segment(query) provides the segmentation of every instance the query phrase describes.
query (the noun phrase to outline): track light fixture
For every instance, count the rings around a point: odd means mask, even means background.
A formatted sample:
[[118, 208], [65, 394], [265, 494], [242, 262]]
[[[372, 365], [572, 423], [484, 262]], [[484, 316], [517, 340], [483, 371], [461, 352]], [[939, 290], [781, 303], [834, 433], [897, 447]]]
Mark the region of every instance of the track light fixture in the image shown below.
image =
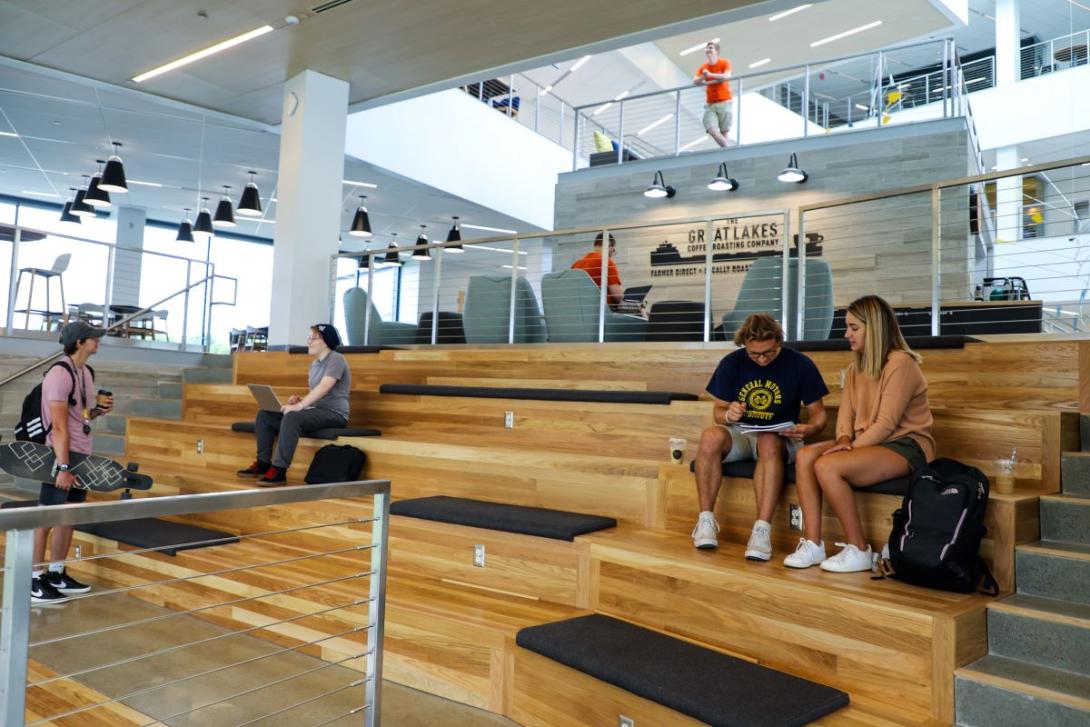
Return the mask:
[[[72, 200], [66, 201], [60, 217], [60, 221], [78, 224], [81, 224], [81, 219], [79, 216], [73, 215], [71, 211], [73, 204]], [[77, 192], [76, 188], [69, 188], [73, 192]]]
[[[71, 214], [81, 217], [94, 217], [95, 213], [94, 209], [84, 201], [87, 190], [87, 182], [85, 181], [84, 186], [77, 191], [70, 210]], [[82, 175], [85, 180], [89, 179], [89, 175]]]
[[175, 241], [182, 242], [194, 243], [193, 224], [189, 216], [190, 208], [184, 208], [185, 214], [183, 219], [179, 225]]
[[652, 184], [645, 189], [644, 196], [650, 198], [673, 198], [677, 192], [674, 187], [666, 185], [661, 171], [655, 171], [654, 178]]
[[355, 213], [349, 234], [355, 237], [368, 238], [372, 236], [372, 231], [367, 210], [364, 204], [364, 200], [368, 197], [365, 195], [359, 195], [361, 202]]
[[210, 238], [214, 233], [212, 217], [208, 207], [209, 197], [201, 197], [201, 207], [193, 229], [194, 233], [201, 236], [205, 239]]
[[382, 260], [382, 267], [400, 266], [402, 263], [397, 250], [397, 239], [396, 241], [397, 232], [391, 233], [393, 239], [392, 239]]
[[108, 193], [100, 187], [102, 176], [102, 165], [105, 164], [104, 160], [95, 160], [100, 165], [97, 173], [91, 177], [87, 192], [84, 198], [85, 203], [95, 208], [109, 208], [112, 204]]
[[250, 180], [247, 184], [242, 194], [236, 210], [238, 214], [247, 217], [260, 217], [262, 214], [262, 208], [258, 188], [254, 180], [256, 172], [251, 170], [247, 172], [250, 176]]
[[423, 262], [432, 260], [429, 247], [420, 247], [418, 246], [430, 244], [425, 232], [427, 226], [421, 223], [421, 232], [416, 241], [417, 248], [412, 252], [412, 258]]
[[736, 179], [729, 176], [726, 163], [722, 161], [716, 175], [708, 184], [706, 188], [716, 191], [736, 191], [740, 186]]
[[808, 174], [799, 167], [796, 153], [791, 153], [788, 164], [777, 176], [778, 181], [788, 183], [802, 183], [806, 182], [808, 178]]
[[456, 244], [449, 244], [444, 248], [446, 252], [459, 254], [464, 253], [464, 248], [461, 242], [460, 226], [458, 221], [460, 216], [452, 216], [454, 222], [446, 238], [446, 242]]
[[123, 194], [128, 192], [127, 184], [122, 161], [119, 155], [119, 151], [122, 144], [116, 141], [111, 143], [114, 147], [114, 154], [110, 156], [105, 165], [101, 180], [98, 187], [106, 192]]
[[223, 185], [224, 191], [223, 197], [219, 202], [212, 223], [214, 227], [232, 228], [236, 226], [233, 208], [229, 195], [230, 185]]

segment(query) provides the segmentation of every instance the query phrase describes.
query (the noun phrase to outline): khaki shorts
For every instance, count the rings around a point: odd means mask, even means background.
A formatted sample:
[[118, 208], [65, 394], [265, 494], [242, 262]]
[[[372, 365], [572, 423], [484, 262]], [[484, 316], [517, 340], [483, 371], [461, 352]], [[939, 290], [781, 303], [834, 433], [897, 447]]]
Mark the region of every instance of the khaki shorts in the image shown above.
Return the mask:
[[[725, 428], [731, 436], [732, 444], [731, 449], [723, 459], [723, 463], [757, 459], [757, 451], [758, 433], [747, 432], [738, 426], [719, 424], [718, 426]], [[780, 437], [784, 440], [786, 459], [787, 463], [793, 463], [797, 452], [805, 445], [802, 441], [786, 437]]]
[[721, 132], [726, 133], [731, 127], [733, 119], [732, 105], [732, 101], [725, 101], [706, 105], [703, 117], [703, 124], [705, 129], [718, 128]]

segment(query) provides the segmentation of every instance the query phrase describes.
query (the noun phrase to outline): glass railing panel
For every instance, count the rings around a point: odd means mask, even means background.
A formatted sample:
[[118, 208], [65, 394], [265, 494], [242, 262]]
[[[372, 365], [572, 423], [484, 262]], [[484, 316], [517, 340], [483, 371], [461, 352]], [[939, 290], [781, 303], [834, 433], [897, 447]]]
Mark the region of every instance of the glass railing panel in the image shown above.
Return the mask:
[[[212, 304], [209, 315], [209, 324], [212, 345], [217, 348], [229, 343], [231, 329], [261, 328], [268, 327], [271, 305], [274, 247], [270, 245], [214, 237], [211, 242], [209, 258], [216, 275], [235, 278], [237, 287], [236, 295], [232, 296], [232, 282], [217, 280], [213, 288]], [[204, 268], [195, 264], [193, 270], [200, 273]], [[235, 302], [234, 306], [224, 304], [233, 297]]]
[[[505, 344], [510, 340], [511, 287], [515, 265], [517, 274], [525, 274], [527, 252], [522, 250], [516, 255], [512, 240], [503, 240], [471, 245], [467, 231], [463, 231], [463, 252], [442, 251], [440, 264], [427, 271], [421, 285], [419, 326], [421, 330], [421, 342], [431, 344], [434, 330], [436, 344], [476, 343], [487, 344]], [[537, 342], [529, 330], [540, 326], [540, 309], [534, 312], [536, 294], [531, 290], [534, 300], [526, 296], [516, 302], [515, 342]], [[516, 294], [525, 290], [516, 283]]]
[[[48, 271], [63, 270], [60, 274], [48, 277], [17, 271], [13, 325], [16, 329], [41, 330], [53, 327], [61, 322], [67, 312], [77, 310], [81, 304], [104, 306], [111, 246], [91, 243], [55, 234], [40, 234], [24, 230], [18, 256], [19, 271], [40, 270]], [[61, 297], [62, 283], [64, 292], [63, 303]]]

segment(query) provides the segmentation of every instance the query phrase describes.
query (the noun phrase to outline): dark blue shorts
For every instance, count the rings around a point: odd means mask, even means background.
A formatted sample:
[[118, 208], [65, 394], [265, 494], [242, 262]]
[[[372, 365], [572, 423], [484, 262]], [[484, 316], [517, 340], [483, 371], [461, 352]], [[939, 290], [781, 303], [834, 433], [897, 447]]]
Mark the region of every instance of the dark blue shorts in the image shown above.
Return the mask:
[[39, 497], [39, 505], [56, 505], [76, 503], [81, 503], [85, 501], [87, 496], [87, 490], [74, 487], [70, 488], [67, 492], [56, 487], [51, 483], [42, 482]]

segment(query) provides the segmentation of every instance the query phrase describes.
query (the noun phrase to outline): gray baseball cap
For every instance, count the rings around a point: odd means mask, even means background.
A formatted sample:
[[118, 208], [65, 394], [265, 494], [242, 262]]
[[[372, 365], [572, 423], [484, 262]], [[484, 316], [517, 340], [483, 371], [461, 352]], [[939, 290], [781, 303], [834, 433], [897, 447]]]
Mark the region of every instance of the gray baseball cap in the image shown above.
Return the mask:
[[83, 321], [74, 321], [63, 326], [60, 330], [60, 343], [66, 347], [84, 339], [97, 338], [102, 337], [106, 333], [105, 329], [94, 327]]

